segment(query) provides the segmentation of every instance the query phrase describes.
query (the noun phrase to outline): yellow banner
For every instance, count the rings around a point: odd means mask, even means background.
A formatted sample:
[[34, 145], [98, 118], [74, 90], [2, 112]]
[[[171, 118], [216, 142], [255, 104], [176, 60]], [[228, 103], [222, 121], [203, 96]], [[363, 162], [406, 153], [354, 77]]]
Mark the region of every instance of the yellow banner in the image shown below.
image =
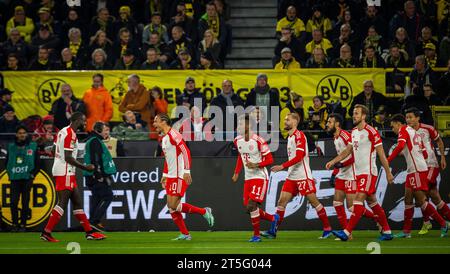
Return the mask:
[[[186, 77], [190, 76], [195, 78], [197, 87], [206, 97], [208, 102], [220, 92], [221, 84], [224, 79], [232, 79], [235, 92], [244, 100], [256, 83], [256, 77], [258, 73], [267, 73], [269, 85], [279, 91], [281, 105], [285, 107], [289, 92], [293, 91], [303, 96], [305, 109], [312, 105], [312, 98], [317, 95], [321, 95], [328, 102], [340, 100], [344, 107], [349, 107], [353, 98], [363, 90], [363, 81], [370, 79], [374, 81], [376, 91], [385, 94], [385, 71], [380, 69], [301, 69], [293, 71], [255, 70], [171, 71], [173, 70], [159, 71], [103, 71], [104, 79], [104, 86], [110, 91], [114, 105], [114, 113], [112, 121], [121, 121], [121, 115], [117, 108], [127, 90], [127, 76], [133, 73], [140, 75], [142, 84], [149, 89], [154, 86], [158, 86], [164, 91], [164, 96], [169, 104], [169, 112], [175, 105], [175, 96], [183, 91]], [[98, 71], [48, 71], [34, 72], [2, 72], [5, 85], [8, 89], [15, 91], [12, 104], [20, 120], [32, 115], [38, 114], [42, 116], [48, 114], [53, 102], [61, 96], [61, 84], [66, 83], [71, 84], [75, 97], [82, 98], [85, 91], [90, 88], [92, 81], [92, 75]]]

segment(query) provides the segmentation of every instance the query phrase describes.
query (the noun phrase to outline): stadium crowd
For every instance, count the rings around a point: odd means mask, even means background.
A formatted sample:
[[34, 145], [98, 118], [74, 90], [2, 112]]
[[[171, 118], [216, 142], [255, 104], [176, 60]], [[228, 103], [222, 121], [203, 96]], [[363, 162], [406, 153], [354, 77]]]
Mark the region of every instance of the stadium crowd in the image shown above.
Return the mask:
[[227, 8], [223, 0], [204, 1], [184, 0], [167, 1], [149, 0], [144, 1], [122, 0], [111, 1], [107, 0], [81, 0], [81, 6], [69, 7], [66, 1], [42, 0], [44, 1], [23, 0], [19, 1], [0, 1], [0, 67], [6, 70], [67, 70], [86, 69], [95, 70], [118, 69], [141, 69], [150, 70], [173, 69], [211, 69], [222, 68], [226, 55], [231, 49], [231, 26], [225, 21], [228, 19]]

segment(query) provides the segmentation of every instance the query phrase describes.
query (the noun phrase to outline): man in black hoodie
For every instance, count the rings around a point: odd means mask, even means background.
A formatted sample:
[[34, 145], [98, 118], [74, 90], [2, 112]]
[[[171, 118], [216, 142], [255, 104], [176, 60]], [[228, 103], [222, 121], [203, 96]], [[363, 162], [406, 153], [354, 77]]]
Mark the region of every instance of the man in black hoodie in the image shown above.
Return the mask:
[[55, 125], [58, 129], [62, 129], [70, 124], [70, 118], [72, 113], [76, 112], [80, 112], [86, 114], [86, 107], [83, 101], [79, 99], [74, 96], [70, 84], [63, 84], [61, 87], [61, 97], [55, 101], [52, 105], [51, 111], [48, 113], [54, 116]]
[[[240, 106], [244, 107], [244, 103], [238, 95], [234, 93], [233, 89], [233, 85], [231, 80], [226, 79], [222, 83], [222, 92], [212, 99], [210, 106], [215, 106], [220, 108], [222, 113], [223, 121], [222, 128], [216, 128], [215, 131], [227, 131], [226, 125], [227, 123], [227, 119], [230, 119], [235, 115], [232, 110], [236, 107]], [[236, 127], [236, 123], [237, 119], [234, 119], [234, 124], [232, 129], [229, 130], [233, 131]], [[215, 116], [214, 114], [209, 118], [213, 119]], [[234, 136], [234, 133], [230, 134]]]
[[[6, 170], [11, 183], [11, 211], [13, 227], [11, 231], [15, 232], [19, 231], [23, 232], [26, 231], [26, 223], [30, 213], [29, 205], [31, 188], [32, 188], [33, 181], [39, 171], [39, 156], [37, 152], [37, 143], [30, 141], [26, 126], [19, 125], [14, 132], [16, 132], [15, 141], [9, 144], [7, 148], [6, 165]], [[19, 226], [19, 214], [18, 205], [20, 197], [22, 202], [22, 207], [20, 213], [21, 222]]]
[[204, 95], [195, 87], [195, 79], [191, 77], [187, 77], [187, 78], [185, 82], [185, 88], [183, 93], [178, 95], [177, 94], [176, 101], [177, 105], [180, 106], [185, 106], [189, 108], [190, 109], [193, 105], [194, 107], [195, 99], [201, 99], [202, 113], [206, 108], [206, 99]]
[[15, 113], [14, 109], [11, 105], [7, 105], [4, 109], [4, 113], [2, 117], [0, 117], [0, 140], [10, 141], [14, 140], [14, 133], [16, 132], [16, 128], [20, 123], [20, 122], [16, 116]]
[[269, 123], [271, 120], [271, 107], [278, 107], [278, 112], [280, 111], [279, 109], [280, 105], [279, 100], [279, 95], [277, 91], [273, 89], [271, 89], [267, 82], [268, 82], [267, 75], [261, 73], [257, 75], [257, 81], [254, 87], [248, 95], [245, 103], [245, 107], [252, 106], [258, 106], [262, 109], [264, 118], [266, 116]]

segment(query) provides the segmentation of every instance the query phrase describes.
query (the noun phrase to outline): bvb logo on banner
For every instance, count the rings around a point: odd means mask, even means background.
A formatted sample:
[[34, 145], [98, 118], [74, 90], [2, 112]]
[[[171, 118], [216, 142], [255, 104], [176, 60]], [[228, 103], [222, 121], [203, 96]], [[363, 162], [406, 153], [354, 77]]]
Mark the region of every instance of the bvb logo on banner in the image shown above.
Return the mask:
[[353, 97], [353, 93], [351, 85], [347, 79], [339, 75], [332, 74], [334, 75], [328, 75], [321, 79], [318, 84], [316, 88], [316, 94], [323, 97], [325, 101], [341, 101], [343, 107], [347, 107], [351, 104]]
[[54, 78], [45, 81], [40, 85], [37, 92], [37, 96], [39, 100], [40, 105], [48, 112], [51, 110], [52, 104], [58, 98], [61, 93], [61, 86], [66, 83], [65, 81], [60, 79]]
[[[47, 219], [55, 205], [56, 199], [56, 193], [54, 184], [49, 176], [42, 170], [37, 174], [30, 192], [30, 203], [29, 201], [30, 212], [28, 212], [27, 224], [27, 228], [33, 227], [38, 225]], [[1, 195], [0, 197], [2, 212], [2, 218], [7, 224], [12, 225], [11, 206], [11, 185], [6, 171], [0, 172], [0, 191]], [[19, 211], [19, 221], [21, 214], [23, 214], [21, 208], [21, 202], [20, 200], [18, 205]]]

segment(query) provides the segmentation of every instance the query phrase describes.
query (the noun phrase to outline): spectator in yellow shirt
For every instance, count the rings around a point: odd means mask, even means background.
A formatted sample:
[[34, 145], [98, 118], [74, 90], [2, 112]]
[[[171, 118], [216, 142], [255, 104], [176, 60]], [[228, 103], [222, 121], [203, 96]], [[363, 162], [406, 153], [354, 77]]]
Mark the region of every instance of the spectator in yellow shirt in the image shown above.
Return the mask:
[[291, 49], [287, 47], [285, 47], [281, 52], [281, 58], [280, 62], [276, 64], [274, 69], [277, 70], [286, 70], [297, 69], [301, 67], [300, 64], [292, 55]]
[[14, 16], [9, 20], [8, 21], [6, 27], [6, 32], [9, 36], [11, 28], [15, 28], [19, 30], [20, 34], [23, 38], [26, 43], [30, 43], [31, 42], [32, 34], [35, 28], [32, 18], [26, 17], [25, 12], [23, 6], [16, 6], [14, 10]]
[[307, 21], [306, 30], [306, 32], [310, 34], [316, 29], [318, 29], [322, 31], [324, 37], [329, 37], [331, 33], [332, 29], [332, 25], [330, 19], [324, 16], [321, 10], [320, 6], [314, 6], [313, 9], [313, 14], [311, 18]]
[[290, 27], [293, 31], [294, 36], [299, 39], [303, 38], [304, 39], [305, 34], [306, 36], [305, 29], [305, 25], [303, 21], [299, 18], [297, 16], [296, 8], [293, 6], [289, 6], [287, 9], [286, 16], [277, 22], [276, 30], [277, 36], [281, 37], [281, 32], [284, 27]]
[[311, 55], [314, 49], [314, 48], [323, 48], [325, 55], [329, 56], [327, 51], [333, 47], [331, 42], [327, 39], [323, 38], [323, 34], [321, 30], [319, 29], [315, 29], [312, 33], [313, 40], [310, 42], [305, 46], [306, 52], [309, 55]]

